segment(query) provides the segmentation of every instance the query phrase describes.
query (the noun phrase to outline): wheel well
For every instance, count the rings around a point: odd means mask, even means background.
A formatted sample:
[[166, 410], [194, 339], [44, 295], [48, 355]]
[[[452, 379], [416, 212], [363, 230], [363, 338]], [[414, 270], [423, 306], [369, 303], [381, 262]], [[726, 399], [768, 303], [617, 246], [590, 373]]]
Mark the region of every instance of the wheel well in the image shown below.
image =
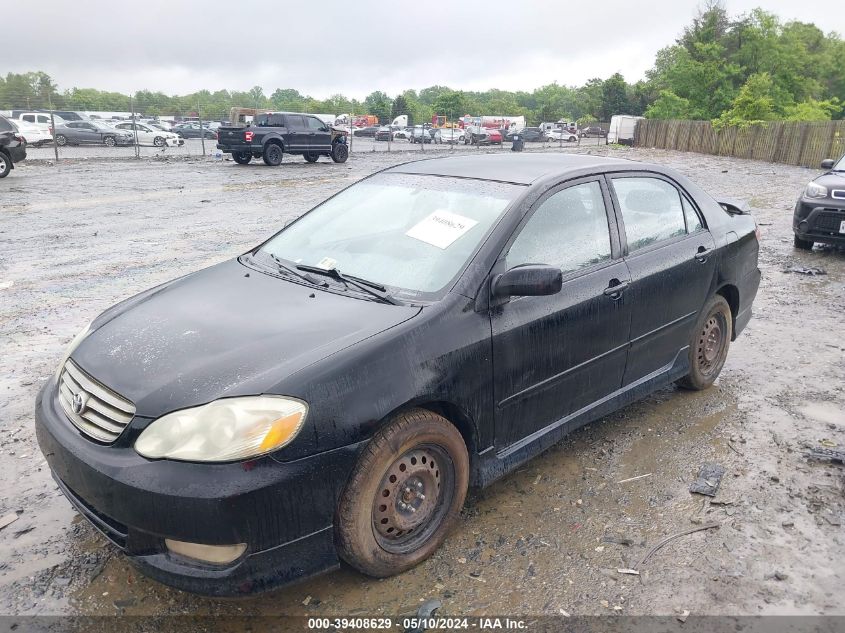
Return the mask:
[[736, 320], [739, 308], [739, 293], [737, 288], [732, 285], [728, 284], [720, 287], [716, 294], [721, 295], [727, 302], [730, 308], [732, 317], [732, 340], [735, 340], [736, 336]]
[[400, 413], [409, 409], [418, 408], [425, 409], [443, 417], [456, 427], [465, 442], [471, 463], [474, 461], [474, 457], [477, 453], [477, 445], [475, 428], [471, 418], [459, 407], [447, 401], [415, 401], [402, 406], [395, 410], [385, 417], [379, 427], [389, 422]]
[[274, 144], [280, 146], [284, 151], [284, 145], [281, 140], [280, 140], [276, 138], [272, 138], [267, 141], [265, 145], [269, 145]]

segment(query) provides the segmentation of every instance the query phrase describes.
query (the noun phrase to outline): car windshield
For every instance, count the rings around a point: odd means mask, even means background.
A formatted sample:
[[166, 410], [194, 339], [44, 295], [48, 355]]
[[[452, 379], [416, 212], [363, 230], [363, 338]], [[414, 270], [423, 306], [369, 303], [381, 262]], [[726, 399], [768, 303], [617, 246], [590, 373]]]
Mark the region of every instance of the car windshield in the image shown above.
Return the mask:
[[845, 171], [845, 155], [844, 154], [834, 166], [833, 169], [835, 171]]
[[356, 184], [320, 205], [271, 239], [258, 251], [296, 263], [328, 269], [335, 268], [346, 275], [359, 277], [387, 286], [391, 292], [425, 300], [438, 299], [473, 256], [483, 239], [501, 216], [508, 205], [522, 190], [522, 186], [482, 181], [471, 181], [443, 177], [400, 174], [381, 174]]

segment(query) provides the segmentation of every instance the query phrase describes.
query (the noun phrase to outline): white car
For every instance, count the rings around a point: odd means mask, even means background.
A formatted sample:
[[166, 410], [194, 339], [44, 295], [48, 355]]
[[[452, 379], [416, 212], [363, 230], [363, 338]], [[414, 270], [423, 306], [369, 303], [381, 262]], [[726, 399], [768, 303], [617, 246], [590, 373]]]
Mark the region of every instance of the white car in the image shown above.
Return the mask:
[[130, 121], [117, 122], [113, 127], [131, 133], [137, 132], [138, 143], [144, 145], [153, 145], [157, 147], [172, 146], [179, 146], [184, 145], [184, 139], [176, 133], [166, 131], [159, 127], [152, 124], [138, 122], [134, 124]]
[[53, 136], [51, 133], [49, 125], [40, 123], [34, 123], [22, 120], [16, 120], [12, 122], [17, 128], [20, 135], [26, 139], [28, 145], [36, 148], [53, 142]]
[[465, 139], [465, 135], [464, 130], [457, 128], [440, 128], [440, 142], [450, 144], [463, 143]]
[[578, 142], [578, 134], [567, 129], [559, 128], [546, 132], [546, 139], [553, 141]]

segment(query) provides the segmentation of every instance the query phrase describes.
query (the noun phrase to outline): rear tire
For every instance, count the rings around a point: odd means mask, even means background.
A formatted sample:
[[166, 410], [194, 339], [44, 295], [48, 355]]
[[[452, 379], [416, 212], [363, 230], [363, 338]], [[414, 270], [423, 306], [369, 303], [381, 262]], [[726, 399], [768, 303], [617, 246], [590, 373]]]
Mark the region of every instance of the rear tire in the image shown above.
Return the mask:
[[332, 160], [336, 163], [344, 163], [348, 159], [349, 151], [348, 146], [344, 143], [335, 143], [332, 148], [331, 156]]
[[803, 250], [812, 250], [814, 243], [813, 241], [801, 239], [796, 234], [794, 237], [794, 247]]
[[275, 167], [281, 164], [283, 157], [283, 150], [281, 146], [275, 143], [269, 143], [264, 147], [262, 158], [266, 165]]
[[252, 156], [251, 152], [232, 152], [232, 158], [237, 164], [244, 165], [248, 164], [251, 160]]
[[731, 309], [726, 300], [720, 295], [714, 295], [704, 306], [691, 336], [689, 346], [689, 357], [690, 371], [688, 375], [678, 380], [677, 385], [692, 390], [703, 390], [709, 388], [719, 375], [724, 365], [729, 349], [733, 325]]
[[406, 571], [431, 556], [440, 546], [457, 521], [466, 496], [469, 478], [469, 458], [463, 439], [457, 429], [445, 418], [424, 409], [413, 409], [398, 416], [374, 436], [359, 459], [340, 498], [335, 522], [338, 554], [353, 567], [370, 576], [385, 577]]
[[62, 147], [66, 146], [68, 142], [66, 137], [60, 134], [55, 137], [55, 142], [58, 146]]
[[10, 172], [12, 168], [12, 161], [9, 156], [2, 152], [0, 152], [0, 178], [5, 178]]

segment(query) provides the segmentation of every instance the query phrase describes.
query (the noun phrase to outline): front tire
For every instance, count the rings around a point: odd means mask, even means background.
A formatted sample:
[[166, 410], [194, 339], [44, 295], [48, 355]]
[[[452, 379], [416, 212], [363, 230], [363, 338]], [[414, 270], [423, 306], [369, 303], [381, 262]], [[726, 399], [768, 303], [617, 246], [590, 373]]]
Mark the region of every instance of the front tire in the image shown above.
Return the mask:
[[164, 137], [156, 136], [153, 141], [154, 146], [157, 147], [162, 147], [165, 145], [165, 141]]
[[345, 163], [348, 158], [349, 152], [348, 146], [344, 143], [335, 143], [332, 148], [331, 156], [332, 160], [336, 163]]
[[232, 158], [237, 164], [244, 165], [248, 164], [252, 158], [252, 154], [249, 152], [232, 152]]
[[373, 577], [386, 577], [408, 570], [429, 557], [438, 549], [457, 520], [465, 499], [469, 480], [469, 460], [466, 447], [458, 430], [445, 418], [424, 409], [413, 409], [398, 416], [376, 434], [368, 444], [355, 467], [339, 502], [336, 519], [337, 546], [340, 557], [360, 571]]
[[703, 390], [709, 388], [720, 374], [726, 360], [730, 344], [733, 322], [731, 310], [726, 300], [720, 295], [715, 295], [705, 304], [691, 337], [689, 347], [690, 373], [676, 382], [679, 386], [692, 390]]
[[812, 250], [813, 246], [814, 246], [814, 242], [810, 240], [806, 240], [802, 239], [795, 235], [794, 238], [794, 247], [803, 250]]
[[283, 150], [281, 146], [275, 143], [269, 143], [264, 147], [262, 158], [266, 165], [275, 167], [281, 164], [283, 157]]
[[104, 145], [108, 147], [113, 147], [116, 145], [116, 141], [114, 137], [110, 136], [106, 136], [103, 140]]

